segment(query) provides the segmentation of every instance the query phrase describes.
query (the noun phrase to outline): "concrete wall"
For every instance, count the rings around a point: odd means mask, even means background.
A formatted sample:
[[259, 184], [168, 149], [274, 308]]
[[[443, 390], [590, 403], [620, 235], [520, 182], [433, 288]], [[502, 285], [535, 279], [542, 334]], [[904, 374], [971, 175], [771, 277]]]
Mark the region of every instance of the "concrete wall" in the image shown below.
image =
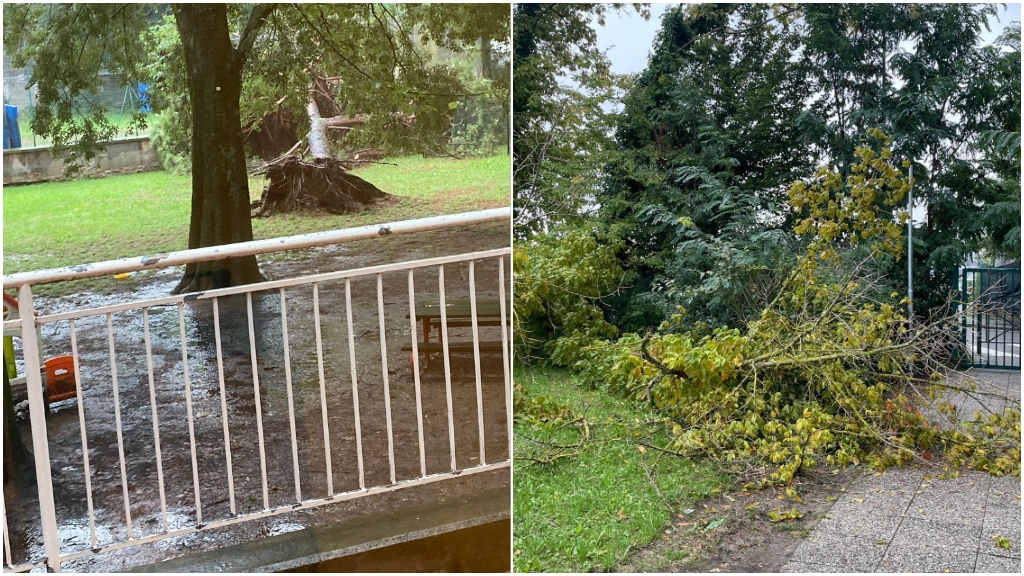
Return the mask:
[[[132, 172], [161, 167], [155, 151], [151, 145], [148, 136], [115, 140], [107, 143], [106, 148], [87, 163], [84, 174], [97, 175], [109, 172]], [[3, 151], [3, 184], [39, 182], [63, 178], [63, 162], [60, 158], [54, 159], [49, 148], [23, 148]]]

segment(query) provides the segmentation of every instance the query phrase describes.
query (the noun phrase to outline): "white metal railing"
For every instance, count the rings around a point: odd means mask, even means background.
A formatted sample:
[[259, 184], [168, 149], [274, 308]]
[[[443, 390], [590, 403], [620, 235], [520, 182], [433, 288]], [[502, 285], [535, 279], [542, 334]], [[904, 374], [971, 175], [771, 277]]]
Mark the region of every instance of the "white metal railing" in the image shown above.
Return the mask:
[[[38, 494], [42, 548], [32, 557], [13, 559], [7, 503], [3, 501], [4, 571], [23, 571], [43, 566], [59, 572], [61, 563], [127, 547], [468, 474], [510, 467], [511, 449], [511, 390], [509, 328], [505, 273], [510, 247], [463, 254], [336, 271], [216, 290], [156, 298], [36, 316], [32, 285], [147, 269], [163, 268], [199, 261], [306, 248], [362, 239], [505, 220], [510, 216], [508, 208], [238, 244], [5, 276], [3, 288], [17, 287], [20, 318], [4, 322], [4, 329], [21, 331]], [[39, 327], [66, 321], [78, 384], [77, 408], [89, 541], [85, 549], [61, 540], [55, 502], [40, 357]], [[230, 297], [244, 295], [259, 462], [260, 496], [248, 500], [260, 504], [257, 510], [240, 510], [231, 438], [231, 417], [227, 400], [221, 304]], [[191, 469], [191, 512], [184, 524], [177, 513], [172, 524], [161, 431], [167, 432], [169, 424], [160, 422], [158, 406], [175, 401], [156, 385], [151, 311], [162, 311], [169, 307], [176, 310]], [[271, 505], [267, 445], [262, 398], [253, 293], [278, 294], [288, 425], [287, 441], [270, 446], [274, 456], [289, 448], [295, 498], [288, 504]], [[320, 409], [308, 413], [322, 430], [325, 494], [303, 494], [292, 357], [289, 341], [289, 300], [286, 290], [312, 289], [312, 324], [315, 337], [316, 377]], [[387, 450], [387, 482], [370, 486], [365, 469], [372, 455], [364, 454], [359, 398], [365, 384], [359, 383], [357, 341], [353, 321], [353, 280], [376, 278], [376, 306]], [[397, 474], [391, 385], [387, 336], [384, 274], [407, 273], [408, 317], [412, 352], [410, 360], [415, 400], [415, 437], [418, 443], [418, 473], [400, 478]], [[415, 271], [435, 271], [438, 278], [439, 326], [443, 359], [449, 464], [442, 472], [428, 473], [415, 282]], [[480, 262], [490, 265], [497, 263], [497, 298], [500, 311], [500, 340], [507, 447], [505, 456], [489, 463], [486, 448], [477, 268]], [[217, 388], [209, 391], [219, 396], [220, 422], [215, 435], [222, 438], [229, 513], [204, 519], [199, 455], [190, 363], [198, 356], [215, 357]], [[146, 534], [133, 514], [130, 471], [139, 450], [127, 455], [118, 376], [146, 383], [152, 420], [153, 450], [158, 484], [159, 514], [153, 501], [145, 503], [159, 521], [157, 532]], [[99, 535], [84, 393], [88, 387], [91, 394], [113, 401], [118, 463], [125, 529], [123, 538], [108, 529]], [[456, 265], [467, 270], [470, 318], [460, 325], [471, 328], [471, 342], [458, 349], [472, 353], [475, 406], [453, 405], [453, 372], [444, 266]], [[325, 356], [335, 349], [325, 340], [321, 305], [325, 286], [343, 283], [350, 387], [325, 377]], [[328, 398], [351, 393], [358, 488], [337, 490]], [[110, 383], [83, 379], [80, 320], [105, 317]], [[146, 374], [119, 373], [114, 317], [141, 312]], [[456, 457], [456, 410], [476, 409], [475, 431], [479, 448], [476, 464], [459, 469]], [[185, 310], [208, 302], [212, 307], [213, 352], [189, 341]], [[102, 338], [91, 338], [92, 346], [102, 348]], [[291, 322], [308, 327], [305, 317]], [[62, 498], [80, 497], [62, 493]]]

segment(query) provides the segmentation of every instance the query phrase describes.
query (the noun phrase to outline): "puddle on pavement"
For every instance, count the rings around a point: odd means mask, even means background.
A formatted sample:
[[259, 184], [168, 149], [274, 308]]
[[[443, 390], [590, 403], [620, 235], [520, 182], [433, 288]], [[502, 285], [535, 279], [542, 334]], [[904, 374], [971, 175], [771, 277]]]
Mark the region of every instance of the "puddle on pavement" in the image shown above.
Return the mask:
[[[149, 308], [151, 359], [146, 353], [141, 310], [114, 313], [112, 319], [129, 502], [134, 538], [150, 536], [163, 532], [148, 366], [151, 360], [169, 529], [195, 525], [197, 517], [178, 310], [176, 305]], [[98, 545], [123, 541], [127, 536], [106, 316], [92, 316], [75, 321], [80, 362], [79, 398], [57, 403], [47, 419], [54, 490], [63, 551], [72, 552], [91, 548], [78, 403], [83, 405]], [[270, 508], [295, 504], [295, 471], [289, 415], [294, 411], [298, 452], [298, 478], [303, 500], [327, 496], [325, 445], [311, 285], [286, 290], [293, 397], [289, 407], [284, 366], [280, 292], [255, 294], [252, 301]], [[203, 523], [230, 518], [222, 407], [211, 301], [190, 301], [183, 308]], [[240, 515], [264, 509], [246, 297], [219, 298], [221, 341], [236, 509]], [[336, 493], [359, 488], [344, 281], [321, 282], [319, 291], [333, 488]], [[454, 413], [449, 423], [444, 373], [440, 361], [423, 370], [421, 392], [425, 465], [428, 474], [451, 471], [449, 426], [454, 427], [456, 462], [459, 469], [479, 465], [480, 447], [478, 403], [472, 356], [453, 357], [451, 394]], [[372, 276], [352, 280], [352, 307], [365, 483], [369, 487], [390, 484], [376, 279]], [[410, 338], [407, 273], [384, 273], [385, 329], [396, 479], [400, 481], [420, 476], [415, 386], [407, 352], [400, 351]], [[501, 353], [483, 358], [481, 391], [487, 461], [496, 462], [509, 458]], [[166, 296], [179, 278], [172, 272], [154, 275], [130, 291], [115, 295], [85, 293], [61, 298], [37, 298], [37, 306], [43, 315]], [[5, 499], [15, 563], [38, 559], [43, 554], [36, 491], [24, 490]], [[387, 251], [337, 249], [316, 251], [306, 260], [288, 260], [262, 265], [268, 277], [279, 278], [326, 270], [380, 264]], [[155, 561], [208, 542], [210, 548], [240, 538], [285, 532], [310, 525], [301, 521], [248, 528], [236, 524], [233, 537], [185, 536], [163, 541], [148, 552], [132, 549], [136, 562]], [[486, 249], [507, 244], [507, 231], [498, 226], [486, 234], [450, 233], [447, 242], [423, 245], [402, 257], [409, 260], [445, 254], [454, 245]], [[43, 324], [44, 356], [71, 354], [69, 322]], [[449, 299], [468, 298], [467, 265], [445, 265], [445, 289]], [[414, 276], [417, 303], [438, 299], [438, 269], [419, 269]], [[477, 293], [480, 298], [497, 298], [497, 261], [477, 263]], [[481, 330], [481, 339], [499, 339], [500, 329]], [[22, 439], [31, 444], [29, 423], [21, 420]], [[453, 330], [453, 338], [469, 338], [468, 329]], [[92, 569], [117, 569], [98, 563]]]
[[287, 572], [340, 573], [364, 572], [377, 573], [454, 572], [469, 572], [482, 573], [511, 572], [511, 528], [510, 519], [478, 526], [450, 532], [331, 560], [282, 571]]

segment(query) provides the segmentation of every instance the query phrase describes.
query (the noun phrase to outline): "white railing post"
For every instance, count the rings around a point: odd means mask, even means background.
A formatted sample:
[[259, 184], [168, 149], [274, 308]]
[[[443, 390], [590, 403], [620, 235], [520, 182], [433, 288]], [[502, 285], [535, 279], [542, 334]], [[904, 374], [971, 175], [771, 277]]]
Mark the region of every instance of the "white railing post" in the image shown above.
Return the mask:
[[22, 340], [34, 459], [40, 508], [41, 526], [46, 557], [45, 561], [50, 569], [59, 572], [61, 563], [60, 556], [60, 546], [57, 529], [48, 444], [46, 419], [47, 411], [44, 403], [42, 369], [40, 362], [40, 343], [37, 339], [37, 332], [31, 286], [26, 284], [19, 288], [18, 306], [22, 324]]

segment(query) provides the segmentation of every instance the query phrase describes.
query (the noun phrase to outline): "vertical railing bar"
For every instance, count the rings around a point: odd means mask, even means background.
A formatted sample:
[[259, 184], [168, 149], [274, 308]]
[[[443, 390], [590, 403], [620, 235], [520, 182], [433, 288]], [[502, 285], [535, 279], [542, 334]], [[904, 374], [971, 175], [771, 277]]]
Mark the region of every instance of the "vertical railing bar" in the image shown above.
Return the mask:
[[108, 341], [112, 374], [112, 382], [119, 460], [122, 483], [122, 488], [127, 526], [127, 535], [129, 540], [133, 538], [132, 521], [130, 509], [129, 494], [125, 460], [123, 442], [123, 436], [120, 410], [115, 348], [114, 343], [112, 320], [112, 313], [107, 313]]
[[377, 288], [381, 353], [384, 390], [385, 411], [387, 431], [390, 474], [391, 483], [396, 484], [395, 463], [391, 411], [391, 407], [387, 355], [386, 332], [384, 312], [382, 273], [377, 273]]
[[[1014, 363], [1014, 353], [1015, 349], [1014, 345], [1015, 331], [1012, 322], [1012, 316], [1007, 317], [1005, 311], [1003, 317], [1003, 327], [1011, 333], [1009, 339], [1003, 337], [1004, 360], [1005, 366], [1012, 367]], [[1009, 275], [1009, 272], [1004, 274], [1004, 282]]]
[[365, 478], [363, 460], [360, 415], [358, 395], [358, 387], [354, 338], [352, 302], [351, 297], [351, 279], [346, 277], [345, 283], [347, 324], [350, 358], [350, 364], [352, 383], [352, 388], [357, 459], [357, 464], [359, 476], [359, 485], [361, 490], [365, 490]]
[[[1014, 332], [1012, 324], [1008, 319], [1005, 307], [1003, 312], [1000, 316], [1001, 320], [1001, 329], [1003, 337], [1001, 337], [1003, 353], [1003, 365], [1009, 367], [1013, 367], [1014, 336]], [[1003, 295], [1006, 296], [1006, 289], [1009, 285], [1008, 279], [1010, 275], [1010, 271], [1006, 271], [1001, 274], [1001, 283], [1003, 287]], [[1009, 338], [1004, 337], [1009, 331]], [[1006, 302], [1004, 297], [1001, 301]]]
[[[1004, 330], [1005, 326], [1004, 317], [1002, 314], [997, 314], [997, 320], [999, 327], [997, 330], [997, 334], [1001, 344], [1000, 356], [1001, 355], [1000, 363], [1003, 367], [1008, 365], [1007, 344], [1007, 338]], [[999, 292], [1002, 292], [1003, 277], [1004, 279], [1005, 277], [1004, 273], [1000, 273], [1001, 278], [1000, 283], [1001, 287]]]
[[84, 394], [81, 379], [80, 362], [77, 343], [77, 333], [74, 317], [68, 321], [72, 350], [73, 366], [78, 392], [78, 413], [80, 424], [86, 493], [90, 532], [90, 540], [92, 548], [96, 548], [98, 543], [95, 525], [95, 518], [91, 486], [91, 467], [89, 457], [86, 426], [84, 411]]
[[[975, 324], [975, 337], [977, 354], [981, 357], [982, 351], [982, 341], [984, 337], [983, 327], [984, 315], [982, 295], [984, 288], [984, 270], [981, 270], [975, 277], [975, 298], [980, 304], [977, 309]], [[984, 356], [982, 356], [984, 362]]]
[[321, 324], [319, 309], [319, 292], [318, 283], [313, 282], [313, 294], [314, 319], [320, 389], [321, 410], [325, 445], [325, 458], [328, 494], [330, 496], [334, 496], [330, 439], [324, 366]]
[[266, 459], [263, 430], [262, 413], [257, 360], [252, 301], [252, 292], [246, 292], [248, 324], [250, 339], [250, 346], [256, 417], [259, 446], [262, 484], [262, 492], [265, 511], [270, 511], [266, 465]]
[[506, 310], [505, 287], [505, 266], [503, 256], [499, 256], [499, 303], [501, 320], [503, 367], [506, 398], [506, 408], [508, 448], [508, 458], [512, 460], [513, 452], [512, 394], [510, 376], [509, 342]]
[[35, 472], [41, 522], [40, 526], [43, 538], [45, 554], [45, 562], [48, 568], [59, 572], [61, 567], [60, 544], [57, 528], [46, 421], [47, 410], [44, 405], [40, 342], [33, 302], [31, 285], [25, 284], [19, 287], [18, 303], [19, 313], [22, 320], [22, 338], [27, 390], [35, 465]]
[[451, 471], [455, 472], [457, 468], [452, 394], [448, 334], [444, 272], [444, 267], [442, 263], [439, 267], [439, 285], [442, 343], [443, 357], [445, 374], [447, 409], [448, 425], [450, 448]]
[[226, 385], [224, 371], [219, 309], [219, 299], [215, 296], [212, 300], [213, 306], [215, 345], [216, 349], [222, 422], [225, 450], [226, 466], [229, 496], [230, 515], [237, 515], [233, 477], [233, 467], [230, 440], [228, 413], [226, 398]]
[[[1011, 313], [1010, 320], [1010, 352], [1013, 356], [1011, 357], [1009, 366], [1014, 366], [1014, 361], [1015, 359], [1019, 365], [1020, 363], [1020, 356], [1017, 355], [1017, 331], [1020, 330], [1020, 315], [1017, 316], [1017, 322], [1015, 325], [1013, 316]], [[1020, 272], [1017, 272], [1017, 284], [1020, 285]]]
[[[150, 378], [150, 410], [153, 414], [153, 446], [157, 459], [157, 484], [160, 490], [160, 512], [161, 524], [164, 528], [164, 532], [167, 532], [167, 494], [164, 487], [164, 461], [160, 451], [160, 417], [157, 413], [157, 385], [153, 370], [153, 341], [150, 335], [150, 308], [142, 307], [142, 338], [145, 343], [145, 364], [146, 372]], [[81, 386], [79, 386], [79, 403], [83, 402]], [[75, 340], [73, 339], [71, 344], [75, 346]], [[74, 370], [78, 372], [78, 365]], [[75, 337], [74, 331], [71, 338]], [[97, 547], [94, 543], [92, 547]]]
[[961, 315], [960, 319], [961, 329], [961, 355], [965, 349], [969, 352], [967, 337], [967, 313], [968, 309], [967, 300], [967, 277], [968, 273], [965, 267], [960, 269], [961, 276], [958, 283], [961, 285], [960, 298], [960, 309]]
[[479, 438], [479, 453], [480, 465], [486, 465], [485, 437], [483, 409], [481, 365], [480, 356], [475, 275], [475, 261], [469, 260], [469, 277], [471, 318], [476, 386]]
[[286, 384], [286, 390], [288, 403], [289, 419], [292, 449], [296, 501], [302, 503], [297, 438], [296, 431], [292, 379], [290, 363], [290, 352], [287, 317], [287, 306], [285, 288], [280, 289], [282, 331]]
[[[2, 492], [0, 492], [0, 509], [2, 509], [2, 519], [3, 541], [6, 562], [8, 567], [13, 567], [13, 564], [7, 519], [5, 499]], [[6, 419], [4, 424], [6, 429]], [[93, 547], [96, 547], [94, 542]], [[6, 418], [6, 410], [5, 412], [5, 418]]]
[[182, 355], [185, 390], [186, 409], [188, 422], [193, 480], [197, 519], [197, 525], [203, 525], [202, 517], [197, 454], [194, 427], [194, 417], [192, 405], [192, 396], [189, 365], [187, 351], [187, 345], [184, 314], [184, 302], [178, 302], [179, 327]]
[[419, 450], [421, 476], [426, 477], [425, 454], [421, 389], [421, 382], [419, 370], [417, 326], [414, 283], [414, 271], [411, 267], [408, 271], [409, 301], [411, 333], [411, 360], [413, 371], [415, 393]]

